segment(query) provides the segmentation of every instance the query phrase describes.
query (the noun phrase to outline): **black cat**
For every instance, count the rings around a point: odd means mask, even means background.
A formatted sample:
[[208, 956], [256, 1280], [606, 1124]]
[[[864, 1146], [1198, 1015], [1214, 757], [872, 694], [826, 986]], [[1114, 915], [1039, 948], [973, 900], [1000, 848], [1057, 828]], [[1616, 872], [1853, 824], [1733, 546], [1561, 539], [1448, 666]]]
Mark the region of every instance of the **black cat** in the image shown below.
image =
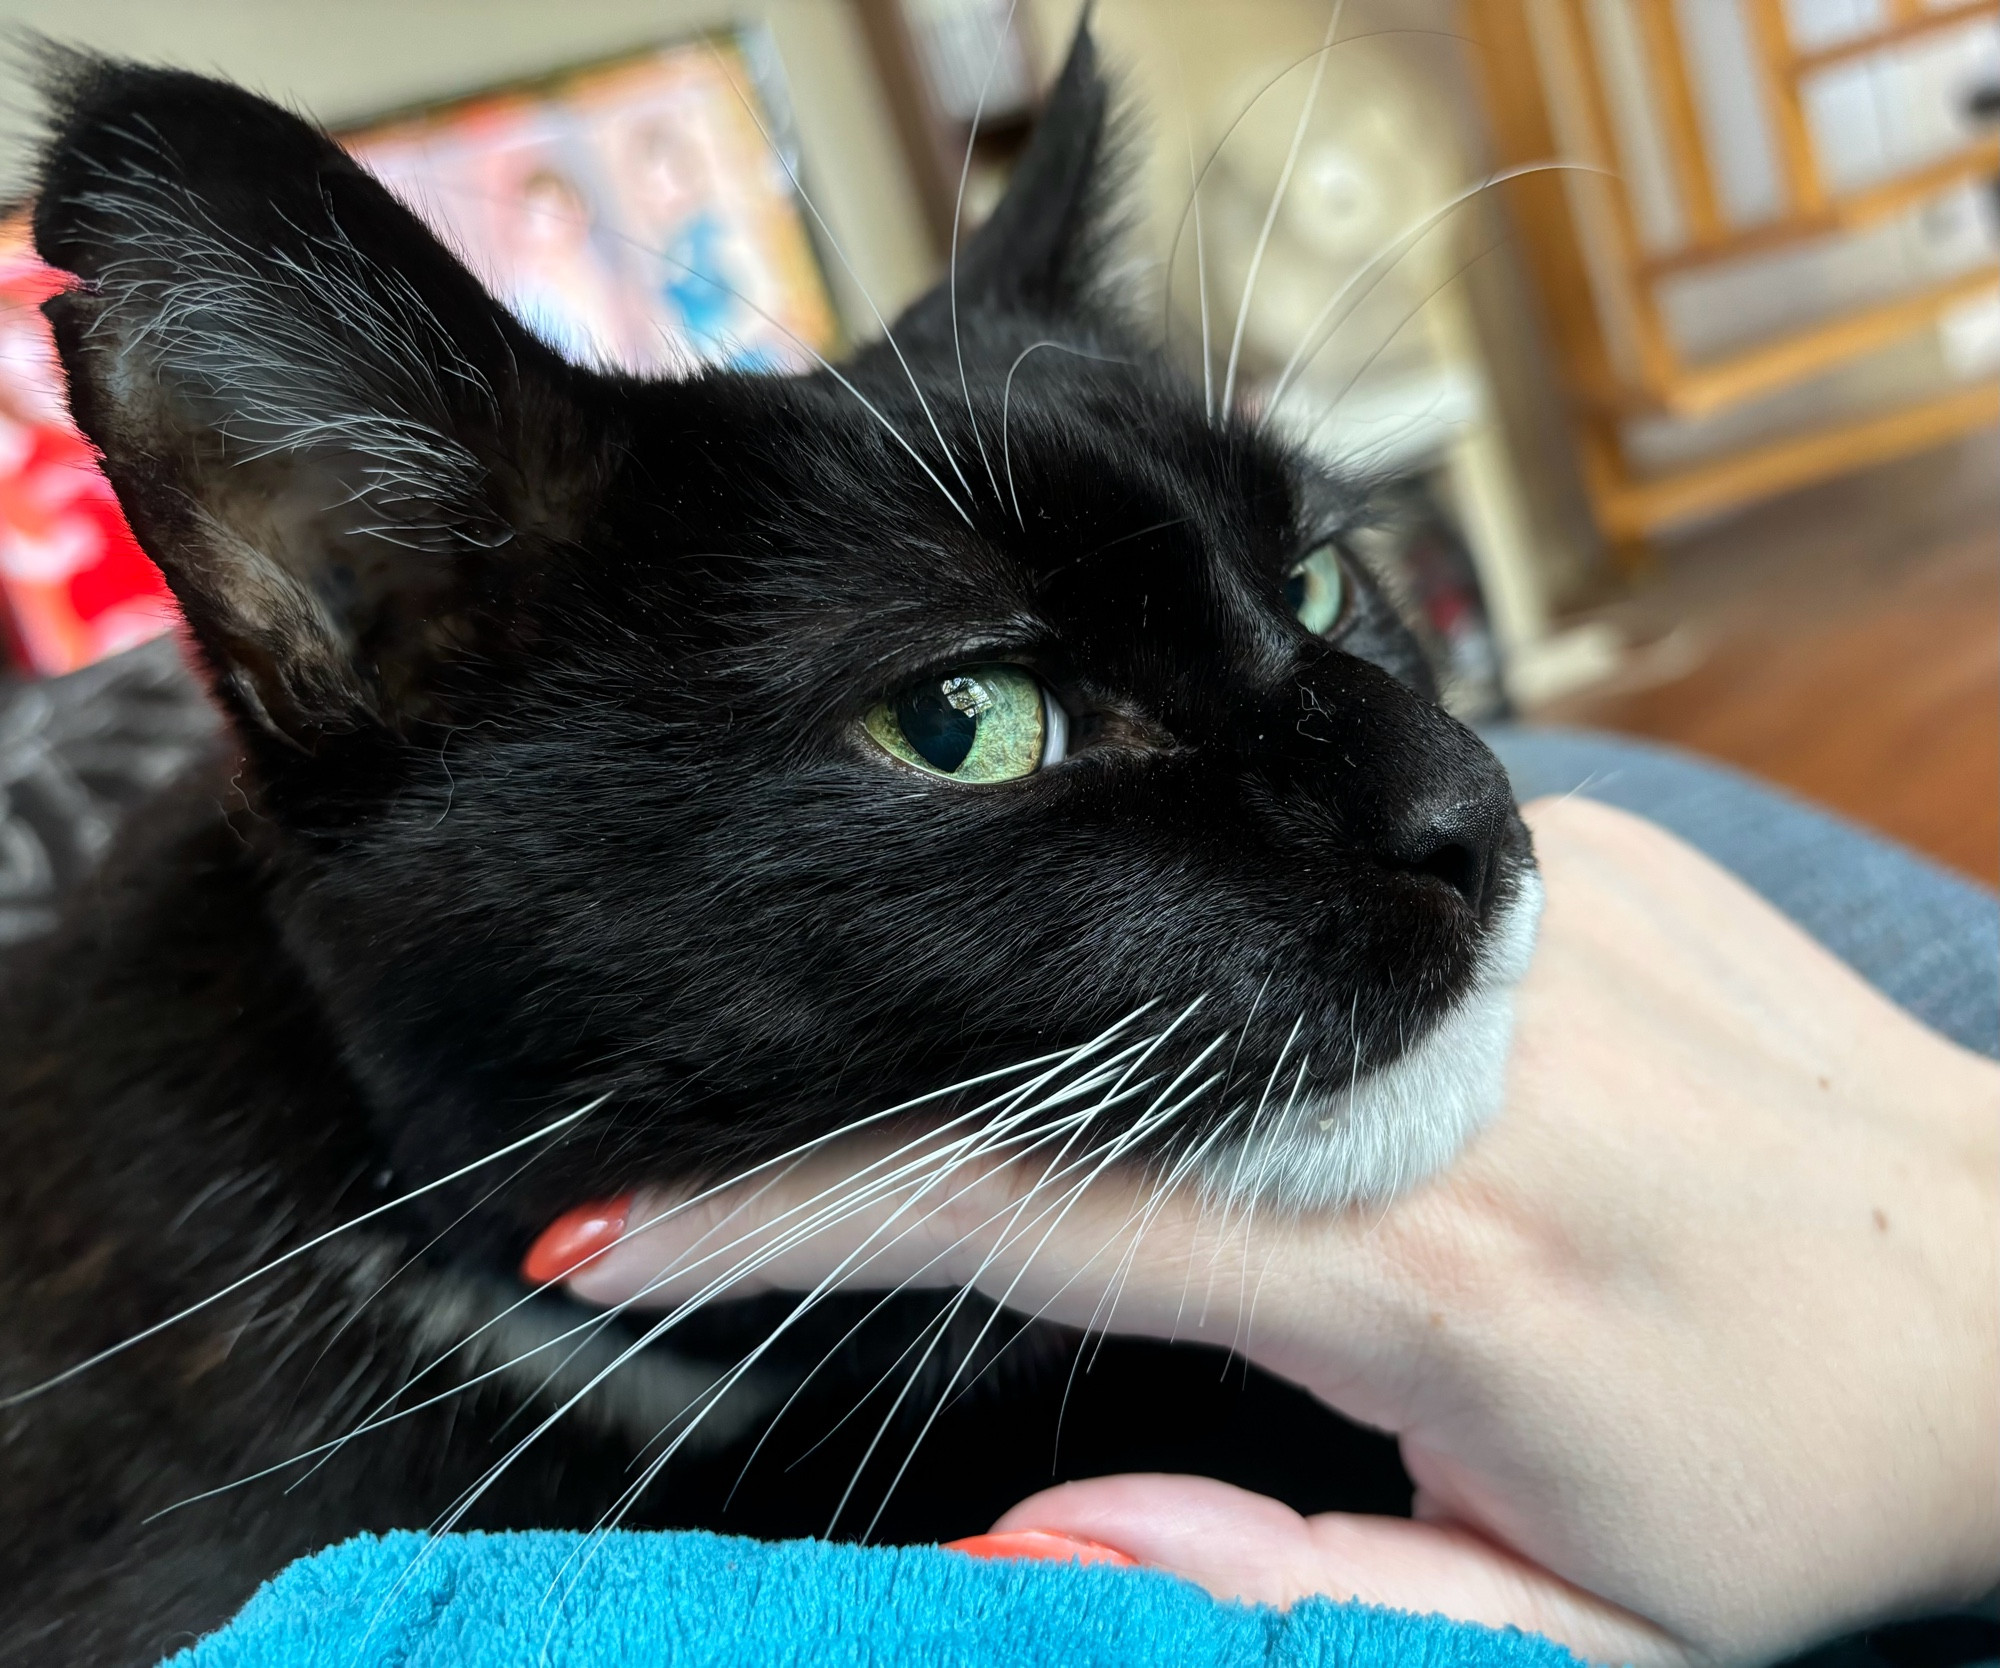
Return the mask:
[[[1086, 1150], [1290, 1208], [1384, 1195], [1442, 1163], [1493, 1103], [1537, 894], [1527, 839], [1496, 761], [1434, 702], [1423, 663], [1376, 583], [1342, 551], [1358, 498], [1241, 415], [1214, 417], [1103, 286], [1116, 215], [1105, 87], [1082, 35], [1008, 195], [938, 288], [839, 370], [646, 381], [568, 365], [494, 303], [419, 222], [317, 130], [243, 91], [188, 74], [59, 57], [34, 229], [41, 254], [80, 281], [49, 304], [77, 418], [186, 613], [190, 648], [228, 721], [228, 747], [138, 814], [108, 868], [10, 972], [0, 1030], [0, 1661], [142, 1665], [218, 1623], [285, 1560], [366, 1527], [467, 1526], [594, 1524], [622, 1496], [635, 1455], [789, 1310], [776, 1298], [722, 1310], [633, 1358], [497, 1473], [494, 1465], [638, 1335], [519, 1282], [523, 1250], [559, 1212], [647, 1181], [717, 1179], [918, 1096], [902, 1126], [1034, 1130], [1087, 1104]], [[626, 1521], [819, 1530], [855, 1451], [833, 1444], [721, 1501], [749, 1439], [847, 1321], [801, 1325], [728, 1394]], [[1265, 1442], [1213, 1435], [1215, 1366], [1153, 1346], [1123, 1426], [1076, 1413], [1061, 1460], [1074, 1473], [1132, 1464], [1145, 1428], [1167, 1433], [1151, 1458], [1296, 1495], [1320, 1474], [1284, 1437], [1321, 1416], [1262, 1379]], [[941, 1423], [894, 1534], [970, 1530], [1046, 1479], [1059, 1372], [1002, 1364]], [[885, 1315], [886, 1343], [845, 1345], [793, 1422], [809, 1447], [942, 1311], [915, 1301]]]

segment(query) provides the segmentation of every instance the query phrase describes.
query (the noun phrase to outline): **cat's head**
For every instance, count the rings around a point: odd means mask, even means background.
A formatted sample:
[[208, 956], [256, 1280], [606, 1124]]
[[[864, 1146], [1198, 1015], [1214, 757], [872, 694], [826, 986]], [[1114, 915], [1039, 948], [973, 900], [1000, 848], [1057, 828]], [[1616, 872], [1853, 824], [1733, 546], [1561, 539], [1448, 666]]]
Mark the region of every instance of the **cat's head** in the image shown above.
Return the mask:
[[277, 921], [323, 999], [401, 1176], [436, 1175], [561, 1112], [606, 1097], [517, 1189], [513, 1230], [634, 1183], [727, 1172], [870, 1113], [993, 1073], [908, 1115], [950, 1117], [1036, 1082], [979, 1118], [1030, 1132], [1069, 1117], [1082, 1150], [1181, 1160], [1210, 1185], [1302, 1205], [1385, 1193], [1438, 1165], [1492, 1107], [1538, 896], [1529, 844], [1496, 760], [1436, 703], [1420, 654], [1372, 577], [1342, 548], [1357, 496], [1250, 419], [1205, 403], [1105, 291], [1112, 190], [1104, 86], [1082, 36], [1007, 196], [940, 286], [841, 369], [642, 380], [571, 366], [500, 308], [421, 223], [317, 130], [248, 93], [192, 75], [77, 59], [60, 63], [34, 231], [43, 256], [82, 281], [49, 304], [78, 415], [144, 546], [166, 572], [241, 747]]

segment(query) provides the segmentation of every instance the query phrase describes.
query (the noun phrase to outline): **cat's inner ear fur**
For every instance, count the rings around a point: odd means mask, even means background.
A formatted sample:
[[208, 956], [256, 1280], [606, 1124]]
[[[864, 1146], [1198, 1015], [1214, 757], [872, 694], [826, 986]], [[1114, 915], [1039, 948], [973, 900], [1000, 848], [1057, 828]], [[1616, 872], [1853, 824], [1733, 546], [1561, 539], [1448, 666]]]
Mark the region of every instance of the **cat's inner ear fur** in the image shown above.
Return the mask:
[[959, 245], [955, 274], [912, 303], [894, 327], [897, 337], [951, 333], [954, 289], [959, 316], [978, 309], [1121, 326], [1127, 307], [1108, 287], [1109, 268], [1127, 227], [1122, 189], [1128, 169], [1118, 118], [1087, 17], [1078, 27], [1067, 58], [1001, 200], [977, 231]]
[[477, 637], [511, 566], [573, 530], [594, 475], [589, 437], [567, 395], [578, 376], [519, 328], [423, 226], [316, 129], [241, 91], [200, 77], [61, 55], [44, 74], [53, 128], [36, 202], [35, 238], [42, 257], [83, 281], [48, 304], [79, 424], [97, 447], [139, 541], [161, 566], [222, 683], [252, 719], [297, 742], [371, 721], [397, 727], [423, 716], [437, 659]]

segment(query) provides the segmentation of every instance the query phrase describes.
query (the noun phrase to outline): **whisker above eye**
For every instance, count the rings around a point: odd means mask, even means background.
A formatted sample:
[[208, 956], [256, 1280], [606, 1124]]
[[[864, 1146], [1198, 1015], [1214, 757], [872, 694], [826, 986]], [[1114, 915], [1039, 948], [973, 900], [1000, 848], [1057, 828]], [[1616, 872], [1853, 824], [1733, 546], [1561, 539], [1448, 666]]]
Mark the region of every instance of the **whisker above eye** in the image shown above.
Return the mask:
[[[1465, 188], [1412, 223], [1348, 278], [1306, 326], [1299, 345], [1273, 384], [1267, 409], [1275, 410], [1302, 370], [1326, 346], [1340, 325], [1421, 237], [1461, 206], [1499, 185], [1533, 174], [1556, 171], [1582, 172], [1609, 175], [1610, 171], [1596, 164], [1551, 160], [1502, 169]], [[1312, 346], [1312, 339], [1332, 319], [1332, 324], [1317, 348]], [[1336, 318], [1335, 313], [1351, 294], [1354, 303]]]
[[[1377, 346], [1359, 361], [1325, 403], [1325, 410], [1333, 411], [1352, 393], [1358, 384], [1430, 302], [1501, 245], [1502, 239], [1495, 237], [1461, 262], [1403, 311], [1393, 327], [1383, 333]], [[1350, 461], [1350, 467], [1360, 476], [1371, 471], [1370, 454], [1358, 450]], [[1393, 430], [1376, 441], [1381, 453], [1390, 453], [1406, 430]], [[1411, 426], [1424, 421], [1422, 415], [1412, 414]]]
[[1277, 217], [1290, 183], [1318, 98], [1328, 58], [1344, 12], [1346, 0], [1333, 0], [1324, 38], [1280, 174], [1275, 185], [1255, 242], [1240, 298], [1221, 394], [1221, 407], [1224, 413], [1231, 411], [1242, 344], [1259, 275]]
[[[1176, 67], [1180, 75], [1182, 114], [1190, 184], [1189, 206], [1192, 213], [1195, 247], [1204, 417], [1211, 425], [1215, 419], [1214, 384], [1205, 244], [1200, 199], [1202, 176], [1196, 169], [1192, 124], [1188, 106], [1184, 63], [1176, 45]], [[1170, 293], [1172, 273], [1170, 256], [1164, 287]]]
[[962, 230], [964, 202], [978, 133], [992, 81], [1017, 15], [1019, 0], [1012, 0], [995, 38], [994, 50], [983, 75], [969, 128], [953, 208], [947, 276], [947, 289], [954, 353], [968, 419], [978, 452], [998, 504], [1001, 490], [985, 448], [971, 396], [960, 330], [958, 300], [958, 261]]
[[841, 265], [858, 290], [905, 375], [942, 452], [969, 501], [973, 490], [949, 445], [890, 326], [809, 193], [804, 188], [791, 161], [769, 131], [750, 97], [738, 86], [713, 39], [708, 43], [711, 56], [816, 224]]
[[1006, 476], [1010, 501], [1019, 526], [1026, 529], [1012, 472], [1008, 424], [1012, 387], [1016, 373], [1031, 354], [1042, 349], [1049, 349], [1102, 363], [1126, 364], [1130, 362], [1121, 356], [1098, 353], [1052, 339], [1043, 339], [1030, 344], [1022, 349], [1010, 365], [1003, 384], [1002, 430], [1003, 471]]
[[[1200, 194], [1208, 175], [1237, 131], [1262, 102], [1273, 91], [1304, 64], [1365, 40], [1397, 36], [1430, 36], [1461, 43], [1472, 43], [1472, 37], [1458, 30], [1398, 25], [1356, 31], [1336, 41], [1330, 41], [1293, 59], [1262, 83], [1230, 120], [1198, 169], [1191, 169], [1193, 180], [1188, 199], [1180, 211], [1164, 262], [1165, 277], [1161, 298], [1162, 319], [1161, 340], [1171, 341], [1173, 313], [1173, 280], [1178, 264], [1180, 246], [1189, 229], [1190, 220], [1198, 218]], [[1205, 308], [1202, 327], [1208, 328]]]
[[[611, 227], [603, 227], [600, 234], [644, 253], [727, 294], [774, 329], [858, 402], [873, 420], [912, 458], [968, 527], [975, 525], [967, 510], [904, 433], [829, 360], [787, 324], [717, 274]], [[499, 198], [454, 187], [456, 195], [488, 198], [497, 202]], [[945, 455], [957, 469], [947, 446]]]

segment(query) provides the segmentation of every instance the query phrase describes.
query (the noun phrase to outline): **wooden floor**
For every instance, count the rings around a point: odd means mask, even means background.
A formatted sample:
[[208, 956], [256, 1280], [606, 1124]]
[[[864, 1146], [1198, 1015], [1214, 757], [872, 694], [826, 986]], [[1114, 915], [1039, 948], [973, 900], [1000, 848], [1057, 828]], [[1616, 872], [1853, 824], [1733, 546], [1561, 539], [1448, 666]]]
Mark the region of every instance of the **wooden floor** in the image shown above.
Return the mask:
[[1628, 593], [1600, 608], [1642, 646], [1615, 682], [1549, 705], [1532, 716], [1658, 738], [1740, 765], [1893, 836], [1990, 885], [2000, 883], [2000, 435], [1986, 434], [1932, 453], [1773, 501], [1660, 548], [1659, 561]]

